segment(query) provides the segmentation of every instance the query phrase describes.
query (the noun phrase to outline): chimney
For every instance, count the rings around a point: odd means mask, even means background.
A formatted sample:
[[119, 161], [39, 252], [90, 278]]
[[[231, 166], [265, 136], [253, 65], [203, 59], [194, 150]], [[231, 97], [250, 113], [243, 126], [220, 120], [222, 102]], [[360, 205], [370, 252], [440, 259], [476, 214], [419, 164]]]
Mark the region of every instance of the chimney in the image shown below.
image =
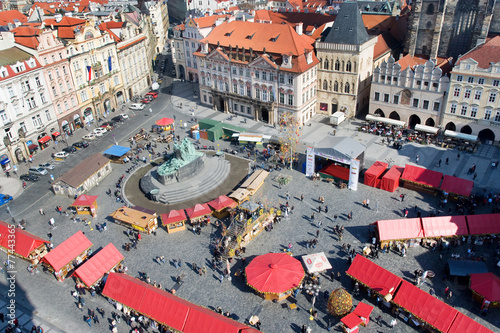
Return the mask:
[[54, 16], [54, 17], [56, 21], [56, 22], [60, 22], [62, 19], [62, 15], [60, 13], [56, 13]]
[[303, 33], [303, 24], [304, 23], [300, 22], [296, 24], [296, 31], [298, 35], [302, 35]]

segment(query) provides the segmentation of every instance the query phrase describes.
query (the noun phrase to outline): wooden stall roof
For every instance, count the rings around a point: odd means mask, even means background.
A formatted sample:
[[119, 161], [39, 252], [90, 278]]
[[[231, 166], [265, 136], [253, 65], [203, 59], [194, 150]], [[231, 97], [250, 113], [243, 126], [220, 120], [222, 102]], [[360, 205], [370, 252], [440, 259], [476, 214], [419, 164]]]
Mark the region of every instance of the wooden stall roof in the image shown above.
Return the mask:
[[137, 225], [145, 229], [149, 223], [156, 218], [156, 215], [149, 214], [135, 209], [124, 206], [124, 207], [120, 208], [114, 212], [110, 214], [112, 218], [126, 223], [131, 224]]
[[241, 187], [237, 189], [227, 196], [234, 199], [238, 201], [239, 202], [250, 195], [250, 192], [246, 189]]

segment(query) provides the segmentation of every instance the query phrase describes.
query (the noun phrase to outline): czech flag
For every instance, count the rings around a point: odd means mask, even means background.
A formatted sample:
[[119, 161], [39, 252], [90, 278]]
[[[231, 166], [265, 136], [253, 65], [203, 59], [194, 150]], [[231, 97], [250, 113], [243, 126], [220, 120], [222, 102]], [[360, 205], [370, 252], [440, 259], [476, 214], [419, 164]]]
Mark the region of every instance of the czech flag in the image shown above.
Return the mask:
[[88, 76], [88, 81], [91, 81], [92, 77], [92, 70], [91, 66], [87, 66]]

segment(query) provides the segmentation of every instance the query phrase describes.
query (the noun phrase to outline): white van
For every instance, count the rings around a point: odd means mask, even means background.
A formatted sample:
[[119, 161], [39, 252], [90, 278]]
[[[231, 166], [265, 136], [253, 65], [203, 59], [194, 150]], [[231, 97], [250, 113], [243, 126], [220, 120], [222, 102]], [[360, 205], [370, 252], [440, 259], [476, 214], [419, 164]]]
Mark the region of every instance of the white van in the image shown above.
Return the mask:
[[129, 108], [132, 110], [143, 110], [145, 107], [145, 105], [141, 103], [133, 103], [135, 104], [131, 104]]

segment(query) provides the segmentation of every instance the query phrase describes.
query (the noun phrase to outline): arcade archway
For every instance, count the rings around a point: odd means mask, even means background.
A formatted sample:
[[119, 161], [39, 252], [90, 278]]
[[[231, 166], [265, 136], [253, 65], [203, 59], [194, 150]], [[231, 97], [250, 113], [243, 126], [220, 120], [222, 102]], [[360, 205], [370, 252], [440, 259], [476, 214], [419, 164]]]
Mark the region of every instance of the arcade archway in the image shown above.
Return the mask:
[[435, 122], [433, 118], [428, 118], [425, 123], [426, 126], [429, 126], [434, 127], [435, 126]]
[[389, 118], [392, 119], [397, 120], [401, 120], [399, 114], [395, 111], [394, 111], [390, 113]]
[[495, 141], [495, 136], [494, 132], [489, 129], [482, 129], [478, 134], [478, 140], [480, 140], [482, 142], [491, 141], [491, 142]]
[[377, 109], [374, 113], [376, 116], [385, 117], [385, 116], [384, 112], [380, 109]]
[[452, 122], [450, 122], [446, 124], [445, 129], [445, 130], [456, 131], [456, 125]]
[[421, 124], [420, 116], [419, 118], [416, 114], [412, 115], [411, 115], [409, 119], [409, 125], [410, 129], [414, 129], [417, 124]]
[[468, 125], [464, 126], [463, 126], [460, 131], [461, 133], [468, 134], [472, 134], [472, 128]]

